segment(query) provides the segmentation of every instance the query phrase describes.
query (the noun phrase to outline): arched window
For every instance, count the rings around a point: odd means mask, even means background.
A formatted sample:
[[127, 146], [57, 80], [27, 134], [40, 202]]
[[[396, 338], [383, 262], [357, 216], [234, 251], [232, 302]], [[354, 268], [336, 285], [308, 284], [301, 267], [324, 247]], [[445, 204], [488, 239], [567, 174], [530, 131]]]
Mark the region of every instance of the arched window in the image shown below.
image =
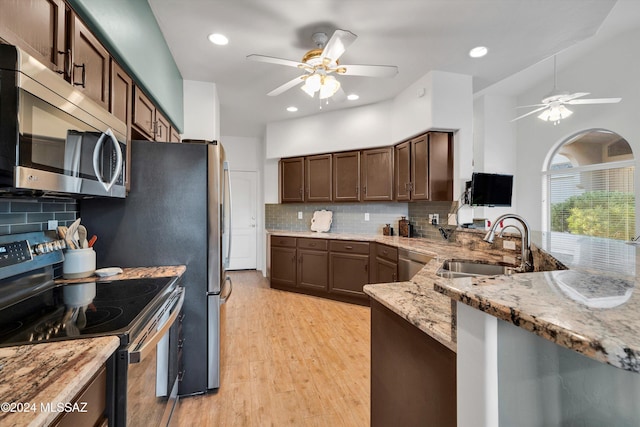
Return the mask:
[[635, 235], [634, 161], [631, 148], [626, 140], [616, 133], [604, 130], [590, 130], [576, 135], [563, 142], [550, 156], [545, 174], [548, 194], [547, 213], [547, 227], [550, 231], [622, 240], [631, 240]]

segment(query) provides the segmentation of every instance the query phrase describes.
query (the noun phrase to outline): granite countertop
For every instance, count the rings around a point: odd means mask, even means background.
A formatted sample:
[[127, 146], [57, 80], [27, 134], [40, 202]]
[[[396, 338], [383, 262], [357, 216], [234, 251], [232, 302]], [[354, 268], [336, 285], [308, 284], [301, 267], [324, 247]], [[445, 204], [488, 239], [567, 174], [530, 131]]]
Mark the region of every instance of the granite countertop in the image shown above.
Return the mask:
[[568, 235], [564, 233], [532, 233], [532, 242], [538, 255], [542, 252], [552, 255], [556, 260], [544, 260], [541, 271], [503, 276], [445, 279], [434, 274], [445, 259], [471, 259], [505, 263], [509, 260], [504, 251], [472, 245], [468, 246], [424, 239], [348, 234], [271, 231], [272, 234], [305, 237], [373, 241], [425, 253], [434, 257], [410, 282], [365, 285], [365, 292], [375, 299], [454, 351], [456, 347], [456, 321], [455, 302], [463, 303], [527, 330], [566, 348], [579, 352], [595, 360], [634, 372], [640, 372], [640, 338], [637, 333], [640, 328], [640, 296], [633, 292], [639, 281], [636, 274], [640, 262], [635, 246], [612, 240]]
[[[70, 403], [120, 345], [120, 340], [116, 335], [96, 338], [76, 339], [49, 343], [33, 344], [0, 348], [0, 404], [12, 403], [29, 404], [31, 412], [7, 412], [4, 407], [0, 411], [0, 426], [47, 426], [58, 417], [59, 413], [42, 411], [40, 403]], [[56, 284], [79, 283], [104, 280], [124, 280], [142, 278], [182, 276], [186, 269], [185, 265], [175, 266], [143, 267], [137, 268], [122, 268], [124, 273], [104, 278], [93, 276], [88, 278], [68, 280], [64, 279], [56, 280]]]
[[[71, 402], [118, 347], [120, 340], [115, 336], [71, 340], [67, 341], [0, 348], [0, 404], [4, 406], [0, 412], [0, 426], [47, 426], [61, 414], [55, 412], [48, 412], [41, 405]], [[5, 406], [12, 403], [28, 406], [14, 406], [13, 411]]]

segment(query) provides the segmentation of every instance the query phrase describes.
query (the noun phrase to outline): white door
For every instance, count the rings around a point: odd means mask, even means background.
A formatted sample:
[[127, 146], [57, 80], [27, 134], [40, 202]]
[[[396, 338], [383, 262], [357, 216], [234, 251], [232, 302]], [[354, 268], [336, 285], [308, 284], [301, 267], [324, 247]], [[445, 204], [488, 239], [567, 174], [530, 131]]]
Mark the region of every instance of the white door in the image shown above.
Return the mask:
[[257, 232], [256, 223], [257, 215], [257, 172], [253, 171], [232, 171], [230, 172], [231, 192], [233, 198], [232, 239], [229, 270], [257, 269]]

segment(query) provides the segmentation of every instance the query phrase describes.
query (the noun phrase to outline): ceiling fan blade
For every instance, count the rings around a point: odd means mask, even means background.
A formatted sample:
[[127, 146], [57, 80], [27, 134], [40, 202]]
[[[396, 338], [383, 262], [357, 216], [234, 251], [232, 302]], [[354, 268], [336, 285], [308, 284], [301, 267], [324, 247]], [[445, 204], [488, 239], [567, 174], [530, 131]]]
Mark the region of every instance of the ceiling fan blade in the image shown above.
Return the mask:
[[260, 62], [273, 63], [273, 64], [289, 66], [298, 68], [306, 66], [303, 63], [291, 60], [274, 57], [267, 56], [254, 54], [251, 54], [246, 57], [249, 60]]
[[543, 110], [547, 108], [547, 106], [545, 105], [543, 106], [538, 108], [531, 111], [527, 113], [517, 117], [511, 120], [511, 122], [513, 122]]
[[575, 93], [564, 96], [561, 99], [561, 101], [566, 103], [567, 101], [574, 100], [574, 99], [589, 95], [591, 93], [581, 92], [583, 93], [578, 92], [580, 93]]
[[346, 50], [357, 38], [357, 36], [349, 31], [345, 30], [335, 30], [332, 36], [325, 46], [321, 54], [321, 59], [329, 58], [332, 61], [337, 61]]
[[528, 108], [537, 107], [546, 106], [549, 104], [545, 104], [544, 103], [540, 104], [536, 104], [528, 105], [518, 106], [515, 108]]
[[267, 95], [270, 96], [276, 96], [290, 89], [303, 82], [305, 76], [303, 75], [304, 76], [299, 76], [289, 81], [268, 93]]
[[340, 64], [338, 68], [338, 73], [343, 75], [352, 76], [384, 77], [394, 77], [398, 72], [398, 66], [378, 65], [344, 65]]
[[613, 103], [617, 103], [621, 101], [621, 98], [600, 98], [598, 99], [594, 98], [592, 99], [575, 99], [567, 102], [565, 103], [573, 105], [584, 104], [598, 104]]

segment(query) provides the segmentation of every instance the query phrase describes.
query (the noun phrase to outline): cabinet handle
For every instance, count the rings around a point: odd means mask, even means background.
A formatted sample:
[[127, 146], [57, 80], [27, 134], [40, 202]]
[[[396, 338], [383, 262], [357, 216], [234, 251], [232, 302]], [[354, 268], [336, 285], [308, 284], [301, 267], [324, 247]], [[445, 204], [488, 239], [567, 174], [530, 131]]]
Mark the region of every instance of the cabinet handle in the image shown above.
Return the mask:
[[387, 250], [383, 250], [382, 252], [385, 256], [386, 254], [387, 256], [388, 252]]
[[364, 266], [365, 271], [368, 271], [368, 263], [365, 263]]
[[355, 190], [356, 192], [356, 196], [360, 195], [359, 194], [359, 186], [356, 186]]
[[344, 247], [346, 248], [344, 249], [351, 250], [353, 249], [353, 247], [348, 245]]
[[303, 188], [300, 188], [299, 191], [299, 195], [302, 196], [303, 196]]
[[392, 273], [392, 278], [393, 282], [397, 281], [396, 274], [397, 273]]
[[291, 261], [295, 263], [296, 261], [296, 255], [294, 254], [291, 260]]
[[65, 79], [71, 74], [71, 67], [70, 69], [71, 63], [70, 59], [71, 54], [71, 50], [69, 49], [65, 51], [57, 51], [58, 56], [59, 55], [63, 55], [63, 62], [62, 69], [55, 71], [59, 74], [62, 74]]
[[367, 194], [367, 189], [366, 185], [364, 187], [363, 185], [363, 190], [365, 197]]
[[73, 63], [74, 68], [81, 68], [82, 70], [81, 77], [81, 81], [80, 83], [76, 82], [74, 77], [73, 85], [80, 86], [83, 88], [86, 88], [86, 67], [84, 63], [79, 65], [74, 63], [74, 65]]
[[160, 126], [158, 121], [154, 122], [156, 123], [155, 128], [156, 128], [157, 138], [162, 138], [162, 126]]
[[313, 242], [309, 244], [309, 246], [314, 247], [317, 245], [315, 244], [317, 243]]

